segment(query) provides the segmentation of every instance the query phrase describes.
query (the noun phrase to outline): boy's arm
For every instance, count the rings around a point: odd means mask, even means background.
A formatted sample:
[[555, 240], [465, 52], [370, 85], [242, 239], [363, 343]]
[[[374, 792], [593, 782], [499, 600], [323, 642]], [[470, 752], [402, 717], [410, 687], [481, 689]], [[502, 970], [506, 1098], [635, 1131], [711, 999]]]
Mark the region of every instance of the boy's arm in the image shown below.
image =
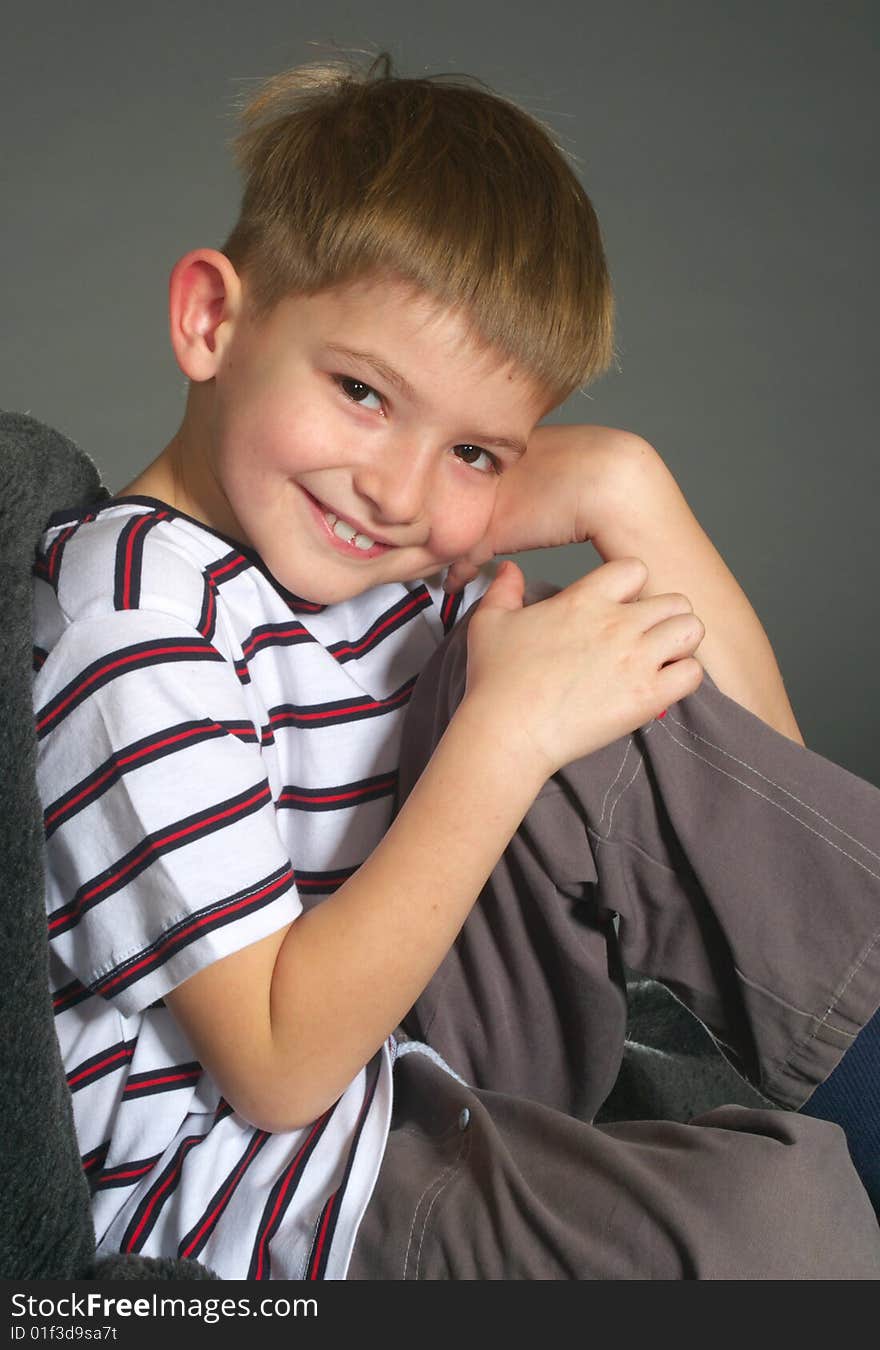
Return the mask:
[[468, 556], [453, 564], [443, 585], [451, 591], [474, 576], [479, 565], [496, 555], [591, 541], [604, 562], [625, 557], [640, 557], [649, 571], [642, 598], [671, 593], [686, 595], [707, 633], [694, 654], [722, 692], [789, 738], [804, 745], [770, 642], [741, 587], [696, 519], [675, 480], [656, 450], [644, 438], [626, 431], [595, 425], [553, 425], [536, 427], [529, 441], [527, 454], [501, 477], [494, 512], [485, 536]]
[[426, 770], [374, 852], [337, 892], [300, 915], [292, 925], [198, 972], [164, 996], [173, 1014], [184, 1025], [200, 1060], [221, 1084], [225, 1097], [255, 1126], [274, 1132], [313, 1122], [344, 1090], [392, 1028], [400, 1023], [450, 948], [473, 903], [546, 777], [533, 766], [520, 738], [500, 736], [491, 716], [463, 704], [449, 725]]
[[512, 564], [500, 569], [468, 623], [466, 689], [426, 766], [383, 837], [363, 864], [331, 896], [299, 915], [291, 925], [198, 971], [165, 994], [168, 1006], [187, 1032], [196, 1056], [219, 1083], [226, 1099], [255, 1125], [267, 1130], [288, 1129], [313, 1121], [335, 1101], [407, 1013], [442, 961], [499, 858], [543, 785], [561, 766], [592, 753], [643, 724], [697, 687], [703, 671], [689, 655], [704, 631], [679, 605], [655, 599], [642, 606], [632, 605], [647, 577], [642, 562], [615, 560], [539, 603], [523, 607], [523, 574]]
[[[694, 654], [722, 692], [782, 734], [804, 745], [770, 641], [747, 597], [692, 512], [674, 477], [656, 450], [643, 437], [604, 427], [615, 467], [606, 483], [598, 520], [593, 526], [592, 543], [604, 561], [636, 555], [648, 567], [648, 581], [640, 598], [671, 592], [684, 593], [705, 626], [706, 634]], [[574, 441], [578, 432], [596, 433], [597, 428], [567, 428]]]

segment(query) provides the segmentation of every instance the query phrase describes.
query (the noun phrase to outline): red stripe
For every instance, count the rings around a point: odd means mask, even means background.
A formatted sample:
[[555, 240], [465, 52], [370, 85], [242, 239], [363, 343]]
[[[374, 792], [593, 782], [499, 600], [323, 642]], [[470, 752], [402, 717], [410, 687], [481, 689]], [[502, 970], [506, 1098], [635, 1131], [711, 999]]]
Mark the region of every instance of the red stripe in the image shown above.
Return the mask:
[[[39, 731], [50, 720], [58, 716], [61, 711], [87, 687], [109, 671], [149, 658], [153, 653], [148, 650], [138, 652], [109, 663], [102, 667], [70, 693], [66, 699], [43, 718], [41, 722], [37, 724]], [[191, 645], [182, 644], [178, 647], [157, 647], [154, 651], [166, 654], [171, 653], [177, 654], [189, 652], [204, 652], [205, 648], [203, 644]]]
[[213, 584], [209, 583], [207, 588], [208, 590], [209, 603], [206, 612], [204, 624], [205, 634], [211, 629], [215, 604], [215, 598]]
[[126, 1248], [128, 1252], [132, 1251], [156, 1204], [171, 1183], [180, 1173], [186, 1154], [193, 1145], [201, 1142], [205, 1135], [187, 1139], [182, 1146], [180, 1155], [174, 1168], [168, 1175], [151, 1198], [141, 1219], [135, 1231], [129, 1239]]
[[122, 767], [135, 763], [147, 755], [165, 747], [203, 733], [208, 730], [220, 729], [218, 723], [214, 722], [207, 727], [192, 728], [175, 736], [151, 743], [135, 753], [117, 758], [104, 775], [67, 802], [46, 818], [45, 825], [50, 826], [59, 815], [67, 813], [84, 798], [94, 793]]
[[325, 1242], [327, 1229], [332, 1211], [337, 1198], [338, 1191], [331, 1196], [326, 1207], [324, 1217], [316, 1244], [312, 1266], [308, 1279], [313, 1280], [318, 1278], [316, 1273], [320, 1264], [321, 1254]]
[[222, 568], [212, 568], [211, 575], [215, 581], [229, 571], [236, 567], [241, 566], [245, 560], [239, 555], [233, 555]]
[[377, 640], [380, 634], [391, 625], [403, 617], [415, 607], [424, 603], [424, 594], [417, 594], [405, 605], [384, 618], [382, 622], [370, 630], [369, 634], [356, 646], [351, 644], [338, 648], [333, 648], [333, 653], [337, 658], [344, 654], [355, 654], [360, 652]]
[[117, 1060], [131, 1058], [133, 1053], [133, 1048], [125, 1048], [106, 1058], [98, 1063], [90, 1065], [79, 1073], [67, 1078], [67, 1082], [69, 1086], [73, 1086], [76, 1082], [94, 1075], [100, 1070]]
[[268, 1136], [267, 1132], [261, 1131], [255, 1137], [250, 1148], [244, 1158], [226, 1190], [214, 1208], [207, 1216], [187, 1247], [183, 1251], [179, 1252], [179, 1256], [185, 1258], [189, 1256], [194, 1247], [198, 1244], [205, 1229], [211, 1226], [224, 1207], [229, 1196], [235, 1188], [240, 1178], [252, 1159], [254, 1152]]
[[197, 919], [189, 927], [169, 938], [160, 947], [137, 963], [120, 972], [113, 980], [99, 987], [102, 995], [112, 988], [123, 979], [127, 979], [132, 973], [155, 962], [167, 948], [177, 945], [182, 937], [186, 936], [195, 929], [215, 922], [220, 918], [260, 899], [292, 874], [288, 872], [259, 892], [228, 906], [214, 914]]
[[66, 528], [56, 539], [50, 550], [47, 560], [49, 573], [54, 578], [54, 573], [56, 570], [56, 563], [62, 547], [77, 529], [76, 524]]
[[288, 1174], [279, 1193], [273, 1210], [264, 1226], [263, 1233], [260, 1238], [259, 1253], [259, 1264], [254, 1278], [259, 1279], [263, 1278], [262, 1271], [266, 1241], [265, 1234], [270, 1230], [284, 1198], [285, 1194], [297, 1172], [300, 1160], [309, 1145], [329, 1113], [325, 1112], [313, 1126], [311, 1132], [299, 1151], [289, 1169]]
[[303, 625], [298, 624], [290, 627], [273, 629], [268, 633], [262, 633], [250, 638], [243, 648], [243, 652], [248, 655], [252, 655], [261, 645], [272, 642], [280, 638], [288, 636], [309, 636]]
[[396, 702], [406, 698], [411, 691], [408, 686], [394, 695], [382, 700], [369, 699], [339, 708], [327, 708], [312, 712], [275, 712], [270, 719], [273, 725], [292, 719], [303, 720], [319, 720], [332, 717], [338, 717], [346, 712], [353, 713], [366, 710], [392, 706]]
[[286, 791], [282, 793], [280, 800], [285, 801], [290, 800], [308, 802], [331, 802], [351, 799], [390, 785], [394, 780], [392, 776], [387, 779], [352, 791], [334, 794], [330, 793], [319, 795], [311, 795]]
[[103, 1178], [122, 1179], [139, 1177], [150, 1171], [155, 1164], [155, 1161], [147, 1163], [136, 1169], [121, 1170], [117, 1168], [107, 1170], [103, 1175]]
[[123, 605], [126, 609], [130, 607], [131, 584], [131, 556], [136, 536], [150, 517], [142, 516], [132, 529], [127, 538], [124, 566]]
[[[77, 912], [90, 900], [117, 882], [159, 847], [203, 829], [207, 825], [235, 814], [241, 811], [266, 793], [266, 789], [262, 788], [245, 801], [205, 819], [200, 820], [188, 827], [151, 841], [124, 867], [115, 872], [102, 883], [83, 895], [77, 903]], [[59, 923], [65, 923], [69, 915], [65, 914], [50, 923], [50, 929], [58, 927]]]
[[185, 1073], [173, 1074], [146, 1079], [138, 1076], [132, 1082], [131, 1078], [123, 1091], [127, 1092], [136, 1092], [143, 1088], [151, 1087], [165, 1083], [189, 1081], [200, 1075], [201, 1070], [190, 1070]]

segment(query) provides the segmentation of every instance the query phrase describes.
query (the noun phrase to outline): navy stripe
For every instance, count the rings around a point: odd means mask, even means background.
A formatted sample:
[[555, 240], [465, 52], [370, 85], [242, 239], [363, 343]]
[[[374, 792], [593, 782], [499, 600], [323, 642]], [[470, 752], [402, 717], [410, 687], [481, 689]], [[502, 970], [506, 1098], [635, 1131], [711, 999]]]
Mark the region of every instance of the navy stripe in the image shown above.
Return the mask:
[[462, 605], [464, 594], [464, 588], [452, 594], [445, 594], [440, 609], [440, 613], [445, 634], [449, 632], [456, 622]]
[[362, 803], [395, 795], [399, 773], [395, 771], [348, 783], [323, 787], [303, 787], [295, 785], [284, 785], [276, 802], [276, 807], [316, 812], [355, 808]]
[[187, 915], [172, 927], [164, 931], [152, 944], [130, 957], [105, 974], [92, 985], [91, 992], [107, 999], [112, 998], [145, 976], [162, 967], [180, 951], [198, 939], [270, 904], [294, 886], [293, 870], [286, 864], [259, 882]]
[[83, 1171], [94, 1181], [93, 1174], [97, 1174], [103, 1166], [103, 1164], [110, 1147], [111, 1139], [106, 1139], [94, 1149], [80, 1156]]
[[338, 868], [327, 871], [307, 871], [297, 868], [295, 874], [297, 888], [301, 895], [312, 894], [310, 895], [333, 894], [351, 876], [356, 872], [361, 864], [344, 868]]
[[366, 1093], [340, 1185], [324, 1206], [318, 1223], [314, 1242], [306, 1268], [305, 1279], [316, 1280], [324, 1279], [328, 1259], [338, 1221], [338, 1217], [350, 1178], [359, 1143], [368, 1114], [374, 1098], [381, 1071], [381, 1058], [377, 1057], [372, 1084]]
[[47, 581], [57, 593], [58, 580], [64, 548], [81, 526], [96, 519], [99, 510], [92, 510], [84, 514], [61, 523], [67, 525], [44, 550], [38, 549], [32, 569], [35, 575]]
[[53, 992], [53, 1011], [56, 1016], [73, 1007], [91, 997], [91, 991], [74, 978], [70, 983]]
[[254, 628], [242, 644], [242, 651], [246, 660], [250, 660], [255, 653], [266, 648], [286, 647], [309, 643], [315, 644], [315, 640], [300, 622], [284, 624], [268, 623]]
[[233, 550], [210, 564], [205, 568], [205, 577], [214, 588], [243, 574], [253, 564], [237, 550]]
[[216, 1189], [198, 1220], [180, 1241], [177, 1251], [178, 1259], [196, 1259], [203, 1250], [246, 1172], [267, 1141], [271, 1137], [269, 1132], [255, 1129], [250, 1138], [239, 1160]]
[[37, 738], [41, 739], [54, 729], [60, 721], [94, 692], [119, 677], [131, 672], [170, 662], [186, 663], [199, 661], [224, 662], [225, 658], [212, 646], [199, 636], [149, 640], [118, 649], [103, 656], [86, 667], [46, 705], [36, 713]]
[[127, 1041], [120, 1041], [87, 1058], [67, 1071], [66, 1077], [69, 1090], [73, 1093], [110, 1074], [126, 1068], [132, 1058], [137, 1038]]
[[160, 1153], [148, 1158], [133, 1160], [118, 1164], [111, 1168], [103, 1170], [93, 1181], [93, 1191], [134, 1186], [140, 1182], [162, 1157]]
[[209, 641], [213, 640], [216, 622], [217, 606], [216, 585], [207, 573], [204, 577], [204, 585], [202, 606], [196, 628]]
[[[229, 547], [231, 551], [224, 557], [230, 561], [230, 568], [214, 578], [219, 585], [251, 566], [258, 571], [291, 608], [299, 608], [310, 613], [321, 613], [328, 606], [304, 600], [286, 589], [269, 570], [259, 555], [241, 542], [169, 504], [146, 494], [127, 494], [113, 498], [109, 498], [95, 508], [89, 519], [114, 507], [130, 505], [140, 505], [148, 507], [150, 511], [162, 510], [167, 512], [169, 519], [186, 521], [195, 525]], [[78, 518], [77, 514], [59, 510], [50, 517], [47, 527], [62, 525]], [[210, 566], [211, 574], [225, 562], [221, 559]]]
[[[194, 744], [199, 744], [226, 736], [230, 724], [221, 724], [209, 718], [179, 723], [161, 730], [119, 749], [94, 770], [48, 806], [43, 813], [44, 831], [47, 841], [59, 826], [98, 799], [125, 775]], [[249, 727], [253, 740], [255, 736], [252, 724], [244, 724]]]
[[229, 1114], [231, 1108], [222, 1100], [205, 1133], [188, 1135], [179, 1144], [172, 1158], [150, 1187], [136, 1208], [123, 1236], [119, 1250], [128, 1253], [136, 1253], [142, 1250], [158, 1220], [162, 1209], [178, 1187], [184, 1162], [188, 1153], [206, 1140], [219, 1120]]
[[277, 1179], [264, 1206], [251, 1256], [247, 1279], [271, 1279], [269, 1244], [277, 1231], [296, 1193], [300, 1179], [337, 1106], [337, 1102], [313, 1125], [305, 1141], [293, 1160]]
[[192, 1089], [199, 1081], [203, 1072], [202, 1065], [196, 1060], [178, 1065], [170, 1065], [136, 1074], [129, 1075], [123, 1090], [122, 1099], [126, 1100], [185, 1089]]
[[433, 601], [426, 587], [422, 585], [416, 590], [408, 594], [383, 613], [360, 638], [350, 641], [344, 640], [328, 645], [326, 649], [341, 664], [361, 658], [381, 644], [387, 637], [403, 628], [424, 610], [432, 607]]
[[119, 610], [137, 609], [140, 604], [144, 546], [146, 535], [162, 520], [168, 518], [168, 511], [158, 510], [150, 513], [132, 516], [120, 530], [117, 541], [114, 574], [114, 609]]
[[274, 731], [288, 727], [307, 728], [337, 725], [383, 715], [387, 712], [408, 703], [417, 678], [415, 674], [389, 696], [378, 700], [366, 695], [354, 699], [325, 702], [308, 705], [285, 704], [276, 706], [269, 710], [270, 722]]
[[159, 858], [208, 836], [258, 812], [272, 800], [268, 780], [259, 783], [230, 798], [214, 803], [200, 811], [174, 821], [144, 837], [124, 856], [79, 887], [71, 900], [48, 915], [50, 940], [76, 925], [85, 913], [123, 888], [149, 868]]

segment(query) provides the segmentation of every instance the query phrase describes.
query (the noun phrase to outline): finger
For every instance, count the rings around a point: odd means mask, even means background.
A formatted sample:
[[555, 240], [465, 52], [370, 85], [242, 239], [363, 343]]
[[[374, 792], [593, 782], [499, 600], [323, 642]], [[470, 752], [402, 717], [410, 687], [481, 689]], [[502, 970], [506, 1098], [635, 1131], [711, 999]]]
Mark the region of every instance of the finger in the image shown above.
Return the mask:
[[443, 583], [443, 588], [448, 594], [460, 589], [478, 575], [478, 568], [470, 564], [462, 562], [456, 562], [449, 569]]
[[689, 613], [672, 615], [644, 632], [644, 640], [660, 662], [679, 660], [684, 652], [693, 653], [705, 637], [705, 627], [697, 615]]
[[601, 565], [571, 582], [566, 589], [582, 589], [590, 591], [599, 586], [603, 593], [611, 599], [622, 602], [635, 601], [647, 584], [649, 576], [647, 567], [643, 561], [635, 557], [627, 556], [606, 561]]
[[505, 560], [499, 567], [496, 574], [480, 601], [479, 607], [483, 609], [498, 608], [513, 610], [522, 608], [525, 588], [525, 577], [520, 567], [511, 560]]
[[679, 594], [666, 593], [639, 599], [636, 612], [645, 633], [665, 620], [676, 617], [695, 618], [692, 606], [687, 597]]

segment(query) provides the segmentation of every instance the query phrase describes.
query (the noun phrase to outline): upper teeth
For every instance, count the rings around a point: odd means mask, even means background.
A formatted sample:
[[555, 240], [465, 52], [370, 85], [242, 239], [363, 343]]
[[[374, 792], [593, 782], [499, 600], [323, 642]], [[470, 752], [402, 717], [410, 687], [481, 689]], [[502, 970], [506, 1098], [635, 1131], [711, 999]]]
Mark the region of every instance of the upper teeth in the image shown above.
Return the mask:
[[335, 535], [363, 551], [374, 547], [375, 541], [362, 533], [358, 533], [352, 525], [340, 518], [335, 513], [324, 510], [325, 518], [331, 526]]

